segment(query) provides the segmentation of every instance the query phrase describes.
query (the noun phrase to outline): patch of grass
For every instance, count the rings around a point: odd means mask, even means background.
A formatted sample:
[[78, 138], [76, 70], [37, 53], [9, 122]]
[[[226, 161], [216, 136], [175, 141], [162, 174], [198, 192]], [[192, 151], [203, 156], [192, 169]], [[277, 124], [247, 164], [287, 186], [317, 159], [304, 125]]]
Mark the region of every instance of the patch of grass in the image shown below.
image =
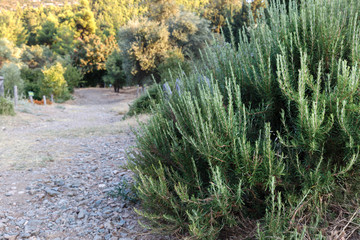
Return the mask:
[[65, 107], [61, 105], [56, 105], [55, 108], [63, 110], [65, 110]]
[[39, 161], [39, 166], [43, 167], [47, 165], [48, 163], [53, 162], [55, 161], [54, 157], [50, 154], [48, 153], [47, 155], [42, 157], [40, 163]]
[[10, 100], [3, 97], [0, 97], [0, 115], [11, 115], [11, 116], [15, 115], [14, 106], [12, 102]]
[[115, 197], [119, 197], [124, 200], [133, 203], [137, 203], [139, 200], [139, 198], [134, 188], [134, 184], [131, 182], [126, 178], [124, 178], [118, 185], [115, 189], [114, 191], [110, 192], [110, 196]]

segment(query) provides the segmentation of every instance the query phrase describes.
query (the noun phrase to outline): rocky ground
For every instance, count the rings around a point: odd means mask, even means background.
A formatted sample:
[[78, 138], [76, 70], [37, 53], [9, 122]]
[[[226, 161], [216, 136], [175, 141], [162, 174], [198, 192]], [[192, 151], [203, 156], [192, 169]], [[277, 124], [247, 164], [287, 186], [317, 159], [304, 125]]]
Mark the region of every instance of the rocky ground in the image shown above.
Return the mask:
[[134, 145], [134, 139], [129, 126], [136, 126], [136, 122], [132, 119], [123, 122], [122, 116], [126, 110], [128, 104], [136, 95], [134, 89], [123, 90], [120, 94], [116, 94], [107, 89], [80, 89], [75, 94], [75, 99], [65, 104], [49, 106], [30, 106], [26, 102], [19, 105], [16, 117], [0, 117], [0, 239], [147, 239], [165, 239], [165, 237], [152, 235], [138, 224], [139, 218], [133, 210], [138, 206], [125, 197], [129, 196], [129, 185], [132, 180], [132, 173], [125, 168], [126, 160], [126, 151]]

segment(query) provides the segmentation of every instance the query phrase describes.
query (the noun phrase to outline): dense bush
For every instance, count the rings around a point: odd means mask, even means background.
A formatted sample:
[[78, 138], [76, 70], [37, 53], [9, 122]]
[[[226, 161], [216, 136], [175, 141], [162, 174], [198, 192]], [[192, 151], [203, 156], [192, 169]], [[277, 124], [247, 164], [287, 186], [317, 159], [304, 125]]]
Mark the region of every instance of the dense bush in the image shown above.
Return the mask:
[[175, 5], [174, 1], [155, 1], [150, 5], [155, 7], [155, 11], [151, 11], [150, 18], [141, 18], [131, 21], [119, 30], [119, 46], [122, 52], [123, 58], [123, 65], [127, 78], [131, 80], [133, 84], [143, 85], [147, 81], [151, 81], [151, 76], [154, 75], [156, 80], [159, 80], [158, 72], [158, 68], [161, 64], [165, 63], [168, 58], [172, 58], [174, 55], [181, 59], [189, 59], [199, 57], [200, 51], [212, 37], [209, 27], [209, 22], [189, 12], [181, 12], [178, 7], [171, 9]]
[[24, 81], [24, 85], [25, 85], [24, 89], [26, 94], [30, 91], [34, 93], [34, 99], [42, 100], [41, 89], [41, 85], [44, 79], [44, 75], [41, 69], [37, 68], [38, 69], [33, 69], [29, 68], [25, 66], [21, 68], [21, 77]]
[[44, 76], [44, 80], [42, 81], [40, 90], [43, 95], [50, 96], [52, 93], [56, 100], [66, 100], [70, 98], [70, 95], [67, 87], [67, 83], [64, 77], [64, 74], [65, 70], [60, 63], [56, 63], [56, 64], [50, 67], [51, 68], [46, 68], [43, 70]]
[[14, 107], [12, 102], [5, 98], [0, 96], [0, 115], [13, 115], [15, 114]]
[[117, 49], [111, 53], [106, 62], [106, 68], [107, 72], [105, 76], [104, 75], [104, 80], [105, 84], [109, 85], [113, 85], [114, 89], [115, 92], [119, 92], [119, 89], [124, 87], [126, 83], [126, 76], [124, 71], [122, 67], [122, 56], [119, 50]]
[[14, 91], [14, 87], [16, 84], [18, 91], [19, 95], [23, 93], [24, 87], [24, 83], [22, 79], [21, 78], [21, 73], [19, 68], [16, 64], [12, 63], [9, 63], [4, 65], [1, 69], [0, 73], [4, 78], [4, 85], [5, 95], [13, 97]]
[[94, 34], [90, 34], [92, 35], [87, 36], [77, 42], [74, 52], [72, 54], [73, 65], [77, 67], [81, 70], [84, 75], [84, 83], [89, 86], [97, 86], [98, 84], [103, 85], [102, 77], [105, 75], [106, 65], [106, 61], [108, 57], [116, 47], [116, 43], [115, 38], [111, 36], [104, 41], [103, 42], [101, 38]]
[[[358, 94], [360, 85], [360, 71], [358, 66], [360, 29], [357, 13], [360, 9], [360, 2], [353, 0], [305, 0], [299, 5], [291, 0], [288, 6], [274, 0], [265, 13], [259, 13], [264, 17], [252, 22], [239, 38], [239, 49], [229, 44], [221, 43], [210, 47], [204, 52], [202, 63], [190, 77], [183, 76], [173, 88], [166, 87], [149, 123], [143, 125], [137, 135], [137, 146], [130, 156], [130, 167], [136, 174], [138, 195], [143, 202], [144, 211], [137, 211], [150, 221], [150, 227], [177, 232], [187, 232], [195, 239], [216, 239], [222, 229], [237, 229], [236, 235], [267, 239], [320, 239], [337, 231], [347, 237], [353, 233], [345, 226], [328, 226], [337, 217], [351, 218], [336, 211], [342, 206], [353, 212], [359, 203], [358, 199], [360, 128], [360, 99]], [[359, 223], [353, 216], [352, 221]]]
[[166, 26], [158, 22], [143, 18], [135, 20], [131, 21], [119, 31], [119, 46], [123, 54], [124, 65], [123, 69], [124, 69], [128, 79], [132, 79], [133, 83], [142, 85], [146, 79], [150, 77], [154, 72], [156, 66], [166, 59], [169, 51], [172, 48], [169, 41], [169, 33]]
[[11, 42], [6, 39], [2, 38], [0, 38], [0, 69], [5, 63], [10, 62], [17, 62], [16, 54], [19, 52], [19, 49], [14, 46]]
[[137, 114], [149, 113], [151, 111], [151, 107], [154, 107], [160, 100], [161, 92], [159, 88], [155, 83], [154, 85], [150, 86], [150, 88], [133, 102], [130, 106], [130, 108], [126, 116], [133, 116]]
[[69, 91], [72, 93], [74, 92], [74, 88], [79, 87], [80, 83], [82, 83], [83, 78], [83, 74], [80, 70], [70, 64], [66, 66], [64, 74], [63, 73], [65, 80], [66, 80]]
[[182, 54], [176, 54], [176, 52], [174, 53], [170, 53], [168, 58], [158, 66], [156, 70], [157, 72], [156, 76], [158, 76], [160, 81], [162, 82], [169, 81], [174, 78], [176, 79], [177, 78], [184, 74], [188, 74], [191, 70], [190, 61], [185, 60]]
[[37, 45], [31, 46], [24, 45], [22, 51], [21, 57], [21, 61], [26, 64], [29, 68], [41, 68], [52, 64], [56, 58], [55, 58], [54, 54], [49, 47]]

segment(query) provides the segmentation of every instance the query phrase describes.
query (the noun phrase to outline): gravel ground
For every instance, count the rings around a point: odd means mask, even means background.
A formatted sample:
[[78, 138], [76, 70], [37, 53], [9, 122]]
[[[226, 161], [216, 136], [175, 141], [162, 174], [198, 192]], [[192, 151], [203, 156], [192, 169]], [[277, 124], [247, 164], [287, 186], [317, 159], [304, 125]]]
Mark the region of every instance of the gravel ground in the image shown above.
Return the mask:
[[129, 126], [136, 126], [134, 119], [122, 121], [122, 115], [127, 109], [128, 104], [134, 99], [136, 90], [132, 89], [123, 90], [120, 94], [116, 94], [107, 89], [80, 89], [75, 94], [75, 100], [64, 104], [52, 106], [30, 106], [25, 102], [17, 109], [18, 113], [15, 117], [0, 117], [0, 239], [124, 239], [170, 239], [163, 236], [152, 235], [140, 226], [138, 222], [139, 218], [133, 210], [139, 206], [114, 194], [124, 181], [131, 182], [132, 173], [123, 167], [126, 162], [126, 150], [134, 145], [134, 139]]

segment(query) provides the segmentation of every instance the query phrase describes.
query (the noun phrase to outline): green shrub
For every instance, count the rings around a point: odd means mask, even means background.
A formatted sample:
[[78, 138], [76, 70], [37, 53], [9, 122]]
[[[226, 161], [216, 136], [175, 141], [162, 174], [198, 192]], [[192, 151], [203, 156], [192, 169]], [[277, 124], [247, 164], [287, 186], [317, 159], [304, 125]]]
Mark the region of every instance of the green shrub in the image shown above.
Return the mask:
[[9, 100], [5, 98], [1, 97], [0, 98], [0, 115], [15, 115], [15, 113], [13, 103]]
[[153, 84], [155, 85], [150, 86], [148, 90], [137, 98], [130, 106], [130, 108], [127, 114], [126, 113], [126, 117], [130, 117], [136, 115], [136, 114], [149, 113], [154, 105], [159, 102], [160, 96], [160, 90], [158, 84]]
[[18, 48], [14, 46], [14, 44], [6, 39], [2, 38], [0, 38], [0, 68], [2, 67], [4, 63], [9, 62], [17, 62], [16, 54], [19, 50]]
[[21, 78], [21, 73], [19, 68], [16, 64], [12, 63], [7, 63], [6, 65], [5, 63], [0, 72], [0, 73], [4, 78], [4, 85], [5, 95], [13, 97], [14, 91], [14, 86], [16, 85], [18, 89], [18, 93], [20, 96], [23, 92], [24, 88], [24, 83], [22, 79]]
[[52, 64], [56, 59], [55, 55], [54, 54], [48, 46], [44, 46], [36, 45], [30, 46], [24, 45], [22, 51], [21, 57], [21, 61], [26, 64], [30, 68], [43, 68], [44, 66], [48, 66]]
[[175, 79], [179, 77], [184, 74], [189, 74], [191, 70], [190, 61], [185, 60], [182, 55], [174, 53], [170, 53], [170, 56], [163, 62], [157, 67], [157, 74], [162, 82], [169, 81], [174, 78]]
[[42, 83], [44, 79], [44, 75], [41, 69], [38, 68], [34, 69], [30, 68], [26, 66], [21, 68], [21, 77], [24, 81], [24, 86], [25, 84], [24, 90], [27, 95], [29, 91], [30, 91], [34, 93], [34, 99], [41, 100], [42, 98], [41, 92], [40, 87], [41, 89], [41, 83]]
[[[180, 232], [187, 232], [195, 239], [217, 239], [222, 229], [237, 228], [243, 229], [251, 223], [258, 228], [257, 235], [249, 236], [261, 239], [321, 239], [330, 232], [329, 223], [337, 217], [337, 208], [327, 206], [341, 205], [354, 211], [359, 199], [358, 181], [360, 134], [360, 98], [358, 93], [360, 85], [359, 50], [360, 26], [357, 13], [360, 9], [360, 2], [353, 0], [305, 0], [299, 5], [291, 0], [288, 6], [275, 1], [261, 15], [256, 24], [252, 22], [246, 32], [240, 35], [239, 50], [230, 44], [220, 43], [207, 48], [203, 55], [203, 60], [195, 72], [188, 77], [182, 76], [175, 88], [166, 87], [159, 104], [155, 106], [151, 120], [137, 132], [137, 146], [130, 156], [129, 166], [136, 174], [138, 195], [142, 202], [144, 211], [137, 211], [149, 220], [151, 228]], [[346, 237], [352, 234], [348, 229], [342, 228]], [[358, 219], [351, 218], [358, 224]]]
[[80, 83], [81, 83], [84, 76], [82, 72], [78, 69], [75, 67], [71, 65], [67, 65], [64, 74], [63, 74], [68, 86], [69, 91], [72, 93], [74, 92], [74, 88], [79, 87]]
[[119, 197], [123, 200], [132, 203], [136, 203], [138, 202], [138, 198], [136, 192], [133, 182], [129, 181], [129, 179], [125, 178], [116, 186], [115, 190], [110, 192], [110, 195], [114, 197]]
[[108, 85], [112, 84], [115, 92], [119, 92], [119, 89], [124, 87], [126, 83], [126, 76], [124, 71], [122, 67], [122, 58], [121, 54], [119, 50], [114, 50], [110, 55], [107, 60], [106, 63], [106, 68], [107, 72], [105, 76], [104, 77], [104, 82]]
[[71, 97], [68, 90], [67, 85], [67, 83], [64, 77], [64, 74], [65, 70], [60, 63], [56, 63], [56, 64], [50, 67], [51, 68], [47, 68], [43, 69], [44, 79], [41, 84], [41, 91], [42, 95], [49, 96], [53, 94], [54, 98], [58, 100], [66, 100], [70, 98]]

